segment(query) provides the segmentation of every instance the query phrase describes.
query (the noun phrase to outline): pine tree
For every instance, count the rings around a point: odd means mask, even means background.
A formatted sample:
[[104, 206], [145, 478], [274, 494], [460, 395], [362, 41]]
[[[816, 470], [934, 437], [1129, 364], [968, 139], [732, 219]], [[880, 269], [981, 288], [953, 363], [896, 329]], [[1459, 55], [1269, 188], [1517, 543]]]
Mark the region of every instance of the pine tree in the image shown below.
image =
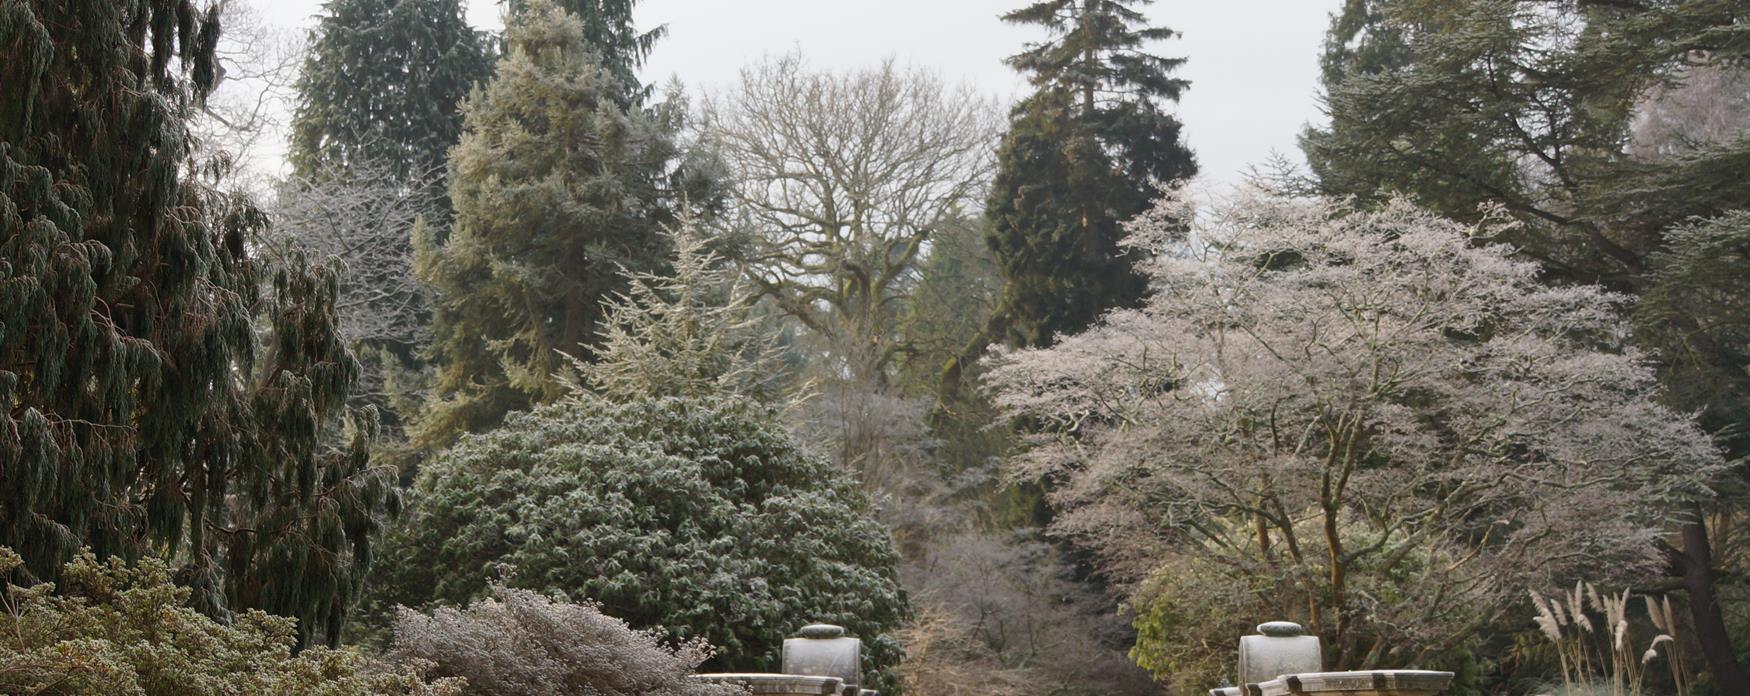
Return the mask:
[[[292, 123], [290, 161], [297, 176], [306, 178], [352, 172], [366, 165], [387, 169], [397, 182], [419, 182], [445, 167], [448, 149], [458, 141], [462, 126], [457, 107], [473, 86], [489, 77], [491, 58], [485, 37], [467, 25], [461, 0], [330, 0], [312, 35], [312, 44], [298, 84], [299, 97]], [[434, 184], [440, 195], [444, 184], [439, 176]]]
[[1004, 22], [1042, 26], [1052, 37], [1008, 59], [1008, 64], [1026, 74], [1036, 91], [1017, 106], [999, 152], [999, 169], [986, 211], [995, 223], [989, 240], [1007, 284], [999, 317], [1000, 335], [987, 336], [1021, 346], [1049, 345], [1057, 335], [1081, 330], [1109, 308], [1136, 306], [1145, 292], [1145, 281], [1130, 267], [1136, 260], [1119, 249], [1122, 222], [1145, 209], [1159, 184], [1187, 179], [1196, 172], [1195, 160], [1181, 140], [1181, 123], [1159, 103], [1178, 99], [1188, 83], [1171, 75], [1184, 61], [1146, 53], [1145, 44], [1177, 36], [1171, 29], [1147, 26], [1139, 7], [1151, 0], [1046, 0], [1003, 15]]
[[397, 501], [390, 479], [365, 456], [368, 417], [346, 439], [322, 436], [339, 423], [358, 366], [336, 336], [334, 272], [290, 256], [278, 263], [248, 253], [266, 218], [246, 201], [181, 176], [190, 158], [187, 119], [211, 85], [218, 13], [181, 0], [124, 3], [58, 0], [6, 4], [0, 13], [0, 147], [0, 479], [0, 544], [15, 547], [31, 559], [22, 576], [51, 579], [79, 547], [128, 561], [156, 554], [176, 561], [195, 607], [218, 617], [246, 607], [299, 618], [299, 639], [335, 642], [363, 576], [380, 518]]
[[448, 239], [416, 238], [416, 272], [433, 289], [435, 392], [414, 438], [423, 447], [446, 445], [458, 433], [495, 427], [506, 413], [557, 399], [567, 391], [558, 371], [566, 354], [584, 356], [600, 336], [604, 300], [626, 289], [626, 275], [662, 271], [668, 245], [660, 229], [675, 221], [680, 199], [673, 120], [622, 106], [616, 97], [620, 83], [599, 61], [578, 20], [549, 2], [535, 1], [512, 18], [507, 35], [509, 53], [497, 66], [495, 79], [464, 103], [465, 133], [452, 154], [451, 194], [457, 215]]

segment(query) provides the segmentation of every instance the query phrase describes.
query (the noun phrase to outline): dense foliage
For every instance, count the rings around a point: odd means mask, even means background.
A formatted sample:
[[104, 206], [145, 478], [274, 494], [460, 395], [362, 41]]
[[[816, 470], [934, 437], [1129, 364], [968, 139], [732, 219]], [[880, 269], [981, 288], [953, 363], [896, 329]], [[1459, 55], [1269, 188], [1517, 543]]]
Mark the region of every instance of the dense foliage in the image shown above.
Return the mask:
[[189, 161], [187, 119], [212, 81], [216, 18], [186, 2], [91, 2], [13, 2], [0, 9], [0, 81], [8, 86], [0, 107], [0, 307], [0, 540], [25, 554], [30, 577], [53, 579], [78, 547], [130, 559], [158, 553], [177, 559], [179, 578], [194, 589], [192, 603], [214, 616], [250, 607], [299, 618], [300, 637], [335, 641], [362, 576], [379, 518], [397, 499], [391, 483], [365, 457], [368, 417], [343, 438], [335, 435], [357, 367], [334, 330], [334, 271], [293, 254], [270, 263], [250, 256], [249, 241], [265, 223], [253, 206], [181, 176]]
[[[1000, 407], [1042, 425], [1035, 448], [1013, 462], [1021, 474], [1058, 480], [1056, 528], [1096, 549], [1109, 571], [1136, 584], [1144, 631], [1135, 653], [1158, 672], [1195, 678], [1186, 688], [1216, 680], [1227, 650], [1181, 638], [1182, 634], [1243, 634], [1248, 617], [1288, 615], [1322, 637], [1334, 670], [1422, 664], [1483, 635], [1534, 589], [1553, 587], [1582, 575], [1631, 578], [1663, 562], [1654, 545], [1686, 502], [1703, 498], [1723, 462], [1708, 438], [1690, 419], [1659, 404], [1652, 371], [1621, 340], [1620, 299], [1594, 286], [1556, 287], [1541, 284], [1536, 264], [1512, 259], [1506, 247], [1472, 243], [1496, 233], [1493, 221], [1470, 228], [1396, 201], [1370, 212], [1335, 203], [1252, 198], [1198, 216], [1167, 201], [1134, 223], [1132, 242], [1162, 253], [1147, 267], [1161, 292], [1140, 309], [1115, 312], [1087, 332], [1047, 349], [1010, 353], [990, 375]], [[1191, 243], [1177, 242], [1181, 221], [1195, 217]]]
[[449, 148], [457, 144], [463, 124], [456, 107], [475, 85], [489, 78], [492, 55], [484, 36], [467, 25], [461, 0], [330, 0], [311, 33], [311, 42], [297, 85], [299, 96], [292, 124], [288, 159], [298, 177], [363, 174], [367, 166], [381, 170], [369, 172], [392, 182], [432, 186], [440, 199], [443, 191], [442, 179], [430, 180], [429, 174], [443, 170]]
[[735, 696], [740, 690], [689, 680], [690, 673], [712, 653], [709, 645], [697, 639], [671, 648], [664, 645], [660, 633], [633, 630], [622, 621], [602, 614], [595, 605], [567, 603], [538, 593], [495, 585], [491, 596], [464, 609], [438, 608], [429, 615], [402, 608], [396, 621], [394, 656], [403, 661], [430, 665], [429, 673], [466, 680], [466, 696]]
[[[455, 696], [462, 693], [458, 679], [428, 681], [416, 674], [416, 666], [395, 667], [352, 650], [306, 649], [294, 655], [295, 634], [291, 620], [252, 610], [240, 613], [232, 623], [221, 624], [188, 608], [190, 589], [173, 584], [169, 567], [151, 558], [131, 569], [115, 558], [103, 563], [84, 553], [63, 568], [60, 587], [6, 585], [0, 617], [0, 693], [54, 696], [217, 696], [229, 694], [277, 694], [291, 696]], [[0, 575], [10, 574], [23, 563], [16, 554], [0, 546]]]
[[1006, 60], [1010, 66], [1026, 74], [1035, 91], [1015, 106], [999, 152], [999, 163], [986, 211], [994, 225], [988, 238], [1006, 282], [1001, 314], [988, 339], [1023, 346], [1049, 345], [1058, 334], [1081, 331], [1109, 308], [1136, 306], [1145, 291], [1145, 280], [1130, 268], [1135, 259], [1118, 247], [1122, 222], [1142, 211], [1161, 184], [1187, 179], [1197, 171], [1193, 157], [1182, 141], [1180, 122], [1160, 102], [1177, 100], [1188, 83], [1171, 75], [1184, 61], [1149, 54], [1148, 45], [1177, 35], [1169, 29], [1148, 26], [1140, 8], [1150, 0], [1044, 0], [1002, 16], [1006, 22], [1044, 27], [1051, 37]]
[[803, 624], [819, 621], [839, 624], [866, 641], [867, 669], [878, 675], [897, 663], [901, 652], [889, 633], [904, 616], [906, 600], [894, 574], [895, 555], [887, 532], [868, 517], [867, 505], [851, 479], [798, 449], [761, 408], [732, 397], [633, 399], [619, 405], [588, 395], [511, 416], [499, 429], [464, 439], [423, 465], [416, 486], [418, 508], [392, 538], [379, 600], [415, 607], [435, 601], [457, 605], [480, 596], [505, 564], [514, 568], [507, 584], [600, 603], [603, 612], [642, 628], [656, 628], [679, 640], [703, 638], [719, 651], [708, 666], [730, 670], [775, 671], [781, 640]]
[[626, 288], [626, 273], [661, 271], [667, 250], [662, 226], [673, 224], [684, 199], [708, 201], [708, 191], [684, 188], [675, 167], [680, 156], [673, 135], [678, 123], [668, 111], [628, 108], [616, 99], [618, 83], [602, 64], [578, 20], [548, 2], [537, 0], [512, 17], [507, 31], [508, 55], [499, 62], [493, 79], [463, 104], [464, 135], [451, 154], [450, 191], [456, 214], [448, 236], [416, 238], [416, 271], [432, 290], [434, 391], [414, 435], [421, 447], [440, 447], [461, 434], [495, 427], [508, 412], [555, 400], [566, 392], [559, 374], [564, 353], [583, 357], [602, 331], [603, 301]]

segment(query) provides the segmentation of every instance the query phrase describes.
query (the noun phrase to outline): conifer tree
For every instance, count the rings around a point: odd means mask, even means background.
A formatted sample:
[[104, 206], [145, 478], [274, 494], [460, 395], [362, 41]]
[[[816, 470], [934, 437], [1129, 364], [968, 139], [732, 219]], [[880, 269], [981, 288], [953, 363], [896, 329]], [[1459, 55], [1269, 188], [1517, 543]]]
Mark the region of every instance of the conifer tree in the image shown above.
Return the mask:
[[217, 12], [184, 0], [117, 3], [100, 0], [8, 2], [0, 14], [0, 210], [0, 496], [0, 542], [29, 556], [22, 578], [52, 579], [79, 547], [128, 561], [155, 554], [174, 560], [195, 607], [218, 617], [249, 607], [299, 619], [300, 640], [335, 642], [360, 583], [380, 517], [396, 503], [392, 483], [364, 454], [371, 420], [361, 419], [349, 439], [322, 437], [339, 423], [357, 367], [334, 330], [335, 275], [292, 256], [275, 262], [250, 256], [248, 240], [261, 231], [265, 218], [247, 202], [181, 176], [189, 161], [188, 118], [213, 83]]
[[[467, 25], [461, 0], [330, 0], [312, 35], [311, 47], [298, 84], [298, 102], [292, 123], [290, 162], [299, 178], [352, 173], [363, 164], [386, 168], [396, 181], [417, 182], [444, 168], [448, 149], [458, 141], [462, 122], [457, 107], [473, 85], [488, 78], [492, 59], [484, 36]], [[440, 177], [434, 184], [440, 197], [444, 187]]]
[[[640, 31], [633, 22], [633, 11], [639, 0], [558, 0], [560, 7], [578, 18], [582, 25], [585, 42], [596, 50], [608, 72], [624, 86], [622, 106], [632, 106], [642, 102], [649, 92], [638, 79], [637, 71], [651, 51], [654, 44], [667, 34], [666, 25]], [[512, 13], [521, 11], [528, 3], [524, 0], [511, 0]]]
[[999, 153], [999, 169], [986, 211], [995, 223], [989, 240], [1007, 284], [998, 329], [985, 338], [1022, 346], [1048, 345], [1057, 335], [1081, 330], [1109, 308], [1135, 306], [1145, 292], [1145, 281], [1130, 268], [1135, 260], [1118, 248], [1123, 221], [1144, 210], [1159, 184], [1187, 179], [1197, 171], [1193, 157], [1181, 140], [1181, 124], [1160, 102], [1177, 100], [1188, 83], [1171, 75], [1185, 61], [1148, 54], [1147, 44], [1177, 36], [1171, 29], [1148, 26], [1140, 9], [1152, 0], [1044, 0], [1002, 16], [1005, 22], [1042, 26], [1052, 36], [1006, 61], [1025, 74], [1036, 91], [1016, 107]]
[[[673, 119], [620, 105], [619, 84], [588, 43], [581, 21], [547, 1], [534, 1], [514, 16], [507, 30], [508, 55], [498, 63], [494, 79], [464, 103], [465, 133], [452, 153], [450, 190], [456, 212], [448, 239], [416, 238], [416, 272], [433, 290], [435, 390], [414, 436], [417, 446], [446, 445], [456, 434], [494, 427], [506, 413], [555, 400], [567, 392], [559, 372], [566, 354], [584, 356], [600, 336], [604, 300], [626, 288], [626, 275], [662, 271], [669, 246], [660, 229], [676, 220], [675, 210], [687, 193], [678, 189]], [[694, 190], [691, 200], [704, 200], [709, 194]]]

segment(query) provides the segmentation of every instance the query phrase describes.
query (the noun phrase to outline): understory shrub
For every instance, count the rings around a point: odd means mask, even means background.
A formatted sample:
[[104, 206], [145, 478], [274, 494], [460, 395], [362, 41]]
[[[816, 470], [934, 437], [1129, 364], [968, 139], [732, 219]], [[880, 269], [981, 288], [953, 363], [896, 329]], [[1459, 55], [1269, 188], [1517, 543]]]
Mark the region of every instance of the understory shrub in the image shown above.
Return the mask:
[[428, 614], [403, 608], [396, 619], [394, 656], [410, 663], [430, 663], [429, 674], [465, 678], [467, 696], [728, 696], [741, 693], [737, 688], [689, 681], [688, 675], [712, 653], [709, 645], [696, 639], [671, 648], [663, 646], [656, 632], [634, 630], [621, 621], [603, 614], [595, 605], [567, 603], [539, 593], [495, 585], [490, 596], [465, 609], [439, 608]]
[[[254, 610], [239, 612], [231, 626], [219, 623], [187, 607], [191, 590], [174, 584], [167, 564], [151, 557], [130, 568], [117, 557], [101, 562], [84, 552], [63, 567], [59, 585], [5, 586], [0, 632], [0, 693], [69, 696], [202, 696], [270, 694], [289, 696], [455, 696], [462, 693], [460, 679], [424, 680], [418, 673], [420, 663], [393, 665], [351, 649], [310, 648], [294, 655], [295, 621]], [[24, 562], [15, 552], [0, 546], [0, 577], [11, 577]]]

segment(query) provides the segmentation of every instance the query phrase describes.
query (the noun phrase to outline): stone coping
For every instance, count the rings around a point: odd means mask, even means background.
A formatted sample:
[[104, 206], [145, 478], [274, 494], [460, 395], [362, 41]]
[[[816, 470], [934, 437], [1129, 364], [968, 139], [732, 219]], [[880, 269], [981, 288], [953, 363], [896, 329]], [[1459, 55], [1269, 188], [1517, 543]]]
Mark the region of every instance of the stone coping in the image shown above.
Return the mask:
[[1416, 670], [1375, 670], [1371, 671], [1320, 672], [1285, 675], [1264, 683], [1246, 685], [1243, 691], [1246, 696], [1291, 696], [1303, 694], [1344, 694], [1352, 696], [1433, 696], [1448, 688], [1455, 675], [1451, 672]]
[[710, 673], [692, 675], [691, 678], [701, 681], [747, 687], [752, 694], [775, 696], [837, 696], [843, 689], [843, 682], [840, 678], [768, 673]]

